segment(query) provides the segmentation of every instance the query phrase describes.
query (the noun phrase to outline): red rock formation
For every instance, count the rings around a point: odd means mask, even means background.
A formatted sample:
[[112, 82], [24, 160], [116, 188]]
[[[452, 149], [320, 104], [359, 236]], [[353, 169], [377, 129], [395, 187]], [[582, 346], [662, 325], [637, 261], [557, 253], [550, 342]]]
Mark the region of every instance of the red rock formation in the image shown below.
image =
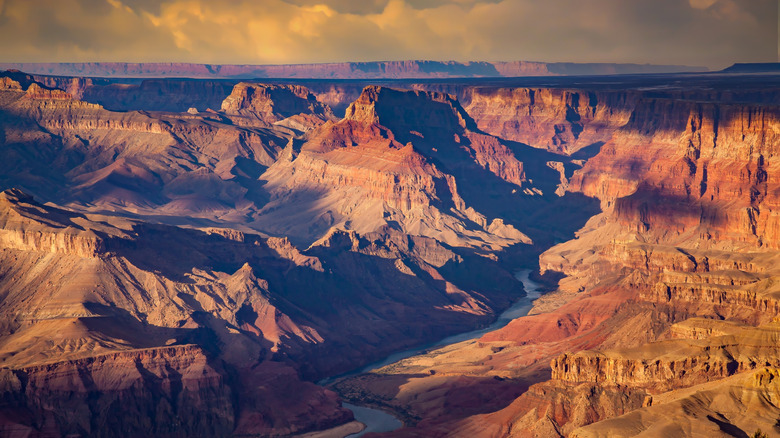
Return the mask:
[[778, 242], [775, 190], [772, 186], [774, 167], [770, 159], [778, 142], [773, 127], [779, 123], [777, 112], [773, 109], [740, 105], [693, 104], [687, 102], [649, 101], [633, 114], [631, 123], [603, 148], [602, 152], [572, 178], [571, 188], [600, 198], [606, 207], [614, 204], [614, 217], [625, 224], [637, 224], [641, 233], [656, 234], [671, 241], [684, 238], [685, 233], [695, 233], [694, 238], [726, 245], [744, 244], [749, 246], [776, 248]]
[[32, 83], [26, 90], [25, 97], [31, 99], [58, 100], [69, 100], [73, 99], [73, 96], [61, 90], [57, 89], [47, 89], [40, 86], [36, 83]]
[[647, 393], [639, 389], [621, 386], [605, 387], [584, 383], [578, 384], [551, 382], [550, 384], [540, 384], [532, 386], [506, 408], [494, 413], [475, 416], [455, 425], [454, 430], [447, 430], [447, 436], [461, 437], [478, 436], [489, 436], [493, 437], [508, 436], [557, 437], [568, 436], [575, 428], [575, 424], [591, 424], [607, 418], [613, 418], [641, 408], [649, 403], [653, 399]]
[[778, 391], [778, 370], [773, 368], [765, 368], [756, 372], [740, 374], [717, 382], [702, 384], [686, 390], [675, 391], [662, 398], [656, 397], [664, 402], [574, 430], [570, 436], [579, 438], [603, 436], [607, 434], [628, 435], [640, 433], [649, 435], [690, 434], [696, 433], [714, 436], [721, 436], [729, 433], [750, 435], [760, 431], [773, 431], [780, 408], [775, 402]]
[[28, 99], [53, 100], [73, 100], [72, 95], [54, 87], [48, 87], [36, 81], [34, 77], [16, 70], [8, 70], [10, 71], [0, 72], [0, 90], [21, 91], [25, 91], [24, 97]]
[[84, 359], [58, 362], [3, 370], [3, 393], [2, 402], [5, 407], [15, 406], [17, 418], [6, 417], [2, 425], [3, 434], [23, 434], [29, 436], [72, 434], [90, 435], [94, 434], [119, 435], [131, 434], [184, 435], [199, 434], [222, 435], [231, 433], [235, 426], [233, 394], [223, 375], [211, 366], [201, 350], [194, 346], [177, 346], [154, 349], [136, 350], [101, 355]]
[[[561, 355], [552, 361], [552, 382], [541, 384], [546, 388], [558, 387], [561, 382], [583, 382], [607, 389], [619, 385], [659, 393], [721, 379], [762, 366], [776, 366], [777, 359], [772, 349], [773, 327], [739, 328], [738, 323], [765, 324], [777, 316], [777, 297], [762, 279], [773, 275], [777, 241], [774, 231], [775, 188], [771, 187], [777, 118], [774, 109], [763, 106], [689, 102], [682, 99], [640, 100], [628, 121], [572, 179], [569, 188], [600, 198], [605, 212], [582, 231], [579, 238], [552, 249], [542, 257], [543, 268], [561, 270], [573, 277], [565, 284], [581, 285], [579, 298], [571, 296], [579, 290], [568, 290], [568, 303], [551, 313], [518, 320], [484, 340], [534, 341], [534, 319], [559, 320], [582, 319], [584, 308], [576, 303], [591, 302], [597, 297], [614, 302], [614, 315], [589, 329], [594, 344], [571, 343], [571, 347], [602, 349]], [[554, 422], [565, 430], [605, 418], [568, 418]], [[690, 319], [682, 325], [669, 325], [695, 315], [726, 318], [734, 322], [726, 324]], [[661, 311], [650, 319], [641, 316], [649, 304]], [[562, 338], [583, 336], [581, 324], [576, 331], [561, 332]], [[669, 335], [678, 339], [641, 345]], [[598, 430], [625, 425], [617, 420]], [[630, 317], [634, 325], [616, 322]], [[679, 339], [680, 335], [695, 337], [694, 341]], [[512, 413], [525, 416], [526, 407]]]
[[[463, 142], [463, 147], [470, 149], [471, 156], [477, 163], [508, 182], [521, 186], [525, 180], [522, 164], [507, 147], [496, 138], [471, 131], [471, 119], [453, 96], [435, 92], [424, 93], [419, 91], [401, 92], [392, 89], [377, 87], [367, 87], [361, 95], [347, 110], [346, 118], [368, 123], [374, 123], [387, 126], [394, 132], [413, 140], [409, 135], [416, 136], [425, 140], [426, 136], [432, 137], [428, 142], [445, 133], [453, 132], [455, 143], [460, 143], [463, 137], [468, 140]], [[420, 147], [425, 150], [424, 141]], [[443, 149], [442, 153], [452, 153]]]
[[275, 123], [294, 116], [303, 114], [315, 116], [319, 123], [308, 126], [303, 131], [311, 129], [326, 120], [332, 119], [333, 115], [330, 109], [318, 101], [314, 95], [305, 87], [294, 85], [277, 85], [251, 84], [242, 82], [236, 85], [231, 93], [222, 103], [221, 110], [227, 114], [247, 116], [268, 123]]
[[[506, 306], [516, 284], [495, 261], [509, 255], [499, 250], [539, 235], [549, 241], [568, 238], [565, 231], [549, 232], [580, 205], [554, 201], [568, 189], [599, 198], [603, 209], [573, 238], [541, 256], [541, 269], [566, 273], [555, 292], [541, 299], [533, 313], [477, 340], [395, 364], [392, 371], [350, 387], [420, 420], [413, 432], [425, 436], [527, 434], [559, 437], [587, 424], [638, 413], [644, 431], [657, 425], [668, 393], [709, 385], [707, 395], [729, 391], [729, 400], [749, 400], [751, 387], [718, 381], [777, 364], [772, 323], [779, 309], [775, 282], [778, 244], [774, 179], [778, 124], [775, 105], [734, 103], [753, 92], [736, 89], [726, 103], [700, 103], [729, 92], [597, 91], [464, 88], [473, 117], [448, 93], [367, 87], [348, 109], [344, 120], [316, 123], [323, 109], [303, 87], [240, 85], [225, 107], [233, 116], [210, 111], [196, 114], [117, 113], [7, 75], [1, 95], [4, 162], [11, 163], [2, 183], [19, 182], [53, 199], [68, 199], [88, 216], [36, 204], [19, 192], [6, 192], [0, 200], [0, 355], [14, 404], [19, 403], [22, 385], [9, 377], [45, 365], [79, 391], [56, 410], [85, 412], [80, 370], [102, 376], [111, 368], [128, 371], [132, 362], [160, 377], [151, 381], [126, 373], [119, 377], [134, 388], [120, 396], [167, 408], [144, 414], [155, 422], [203, 408], [214, 416], [210, 400], [223, 400], [227, 390], [239, 412], [213, 422], [244, 434], [293, 434], [346, 421], [334, 395], [301, 381], [338, 373], [390, 352], [488, 321], [496, 309]], [[569, 179], [576, 161], [499, 139], [483, 130], [567, 154], [604, 140], [602, 149]], [[125, 220], [105, 213], [112, 208], [208, 230], [198, 231]], [[40, 384], [23, 420], [6, 423], [44, 430], [36, 419], [46, 392]], [[185, 376], [200, 369], [206, 379], [188, 381], [195, 395], [182, 401], [173, 392], [177, 379], [172, 370]], [[167, 348], [192, 348], [179, 363], [168, 359]], [[292, 111], [282, 110], [274, 89], [290, 97]], [[101, 383], [97, 395], [110, 402], [113, 386]], [[275, 119], [267, 124], [233, 123], [254, 117]], [[82, 429], [93, 417], [92, 411], [73, 420]], [[768, 397], [772, 387], [762, 383], [754, 394]], [[553, 216], [535, 211], [539, 205], [553, 207]], [[288, 238], [260, 238], [252, 229]], [[98, 422], [115, 411], [94, 411]], [[727, 319], [728, 323], [703, 321], [699, 317]], [[680, 396], [666, 406], [692, 399]]]
[[42, 217], [32, 197], [17, 189], [11, 189], [0, 193], [0, 224], [2, 228], [0, 236], [0, 246], [13, 249], [78, 255], [82, 257], [95, 257], [104, 247], [103, 241], [95, 233], [81, 229], [66, 216], [59, 216], [61, 221], [70, 225], [63, 231], [48, 224], [46, 218]]
[[32, 83], [26, 93], [5, 91], [3, 106], [9, 116], [1, 122], [5, 129], [5, 143], [11, 146], [2, 151], [4, 158], [16, 164], [2, 176], [4, 184], [18, 184], [40, 193], [66, 200], [108, 205], [112, 208], [147, 208], [164, 204], [170, 213], [188, 211], [192, 213], [225, 210], [237, 205], [248, 205], [241, 197], [248, 191], [235, 182], [254, 178], [274, 161], [291, 134], [289, 130], [264, 131], [236, 126], [211, 113], [194, 116], [159, 115], [142, 112], [109, 112], [97, 105], [73, 99], [60, 91], [47, 91]]
[[[774, 350], [774, 339], [778, 333], [778, 326], [745, 327], [736, 324], [693, 318], [671, 328], [677, 339], [654, 342], [634, 349], [596, 351], [588, 351], [562, 355], [554, 359], [551, 364], [553, 379], [563, 382], [586, 382], [609, 385], [626, 385], [644, 388], [654, 392], [664, 392], [730, 376], [740, 372], [751, 371], [764, 366], [777, 367], [780, 360]], [[697, 339], [685, 339], [692, 334]]]
[[[488, 218], [468, 206], [458, 192], [456, 178], [443, 172], [432, 160], [439, 160], [450, 168], [470, 166], [480, 170], [487, 169], [508, 182], [521, 184], [524, 177], [522, 165], [506, 147], [493, 138], [468, 131], [465, 113], [451, 96], [434, 93], [406, 92], [378, 87], [367, 87], [361, 96], [351, 105], [342, 121], [326, 124], [310, 134], [300, 149], [289, 148], [286, 157], [276, 162], [262, 177], [273, 199], [260, 213], [258, 223], [277, 233], [321, 235], [331, 227], [344, 227], [364, 233], [392, 223], [398, 224], [407, 233], [432, 237], [456, 246], [485, 245], [499, 247], [515, 242], [529, 242], [528, 238], [508, 224]], [[296, 193], [315, 193], [324, 200], [317, 207], [315, 224], [289, 220], [300, 207], [296, 203]], [[457, 213], [453, 215], [448, 211], [451, 205]]]
[[638, 93], [628, 92], [624, 93], [553, 89], [502, 88], [498, 89], [482, 88], [469, 89], [469, 102], [465, 109], [477, 122], [478, 127], [489, 134], [559, 153], [570, 154], [589, 146], [609, 140], [613, 132], [627, 123], [636, 104]]
[[[76, 99], [83, 100], [86, 92], [94, 87], [108, 85], [108, 81], [99, 79], [75, 77], [33, 75], [34, 81], [42, 84], [47, 88], [63, 90], [72, 96]], [[88, 100], [94, 102], [93, 100]]]

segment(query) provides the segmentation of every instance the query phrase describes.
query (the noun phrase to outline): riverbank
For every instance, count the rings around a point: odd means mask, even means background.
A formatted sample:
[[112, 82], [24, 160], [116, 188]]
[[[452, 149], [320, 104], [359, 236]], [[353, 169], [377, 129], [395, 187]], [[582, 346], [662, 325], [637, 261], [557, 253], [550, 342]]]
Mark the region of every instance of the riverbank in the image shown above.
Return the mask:
[[[541, 285], [530, 279], [531, 270], [521, 270], [515, 274], [517, 279], [523, 283], [527, 295], [521, 298], [499, 316], [494, 323], [484, 328], [454, 335], [441, 340], [435, 343], [395, 353], [382, 360], [368, 365], [355, 372], [326, 383], [350, 403], [344, 403], [344, 407], [352, 410], [357, 420], [363, 422], [358, 417], [356, 407], [367, 426], [366, 430], [350, 436], [355, 438], [369, 432], [389, 432], [404, 426], [404, 423], [414, 422], [418, 420], [406, 412], [399, 411], [394, 407], [360, 393], [344, 393], [343, 386], [338, 384], [352, 378], [388, 366], [405, 359], [415, 356], [427, 354], [431, 352], [451, 345], [476, 339], [487, 333], [504, 327], [512, 320], [526, 315], [533, 307], [533, 301], [541, 296]], [[388, 420], [387, 416], [391, 417], [394, 421]], [[388, 411], [396, 414], [391, 416]]]

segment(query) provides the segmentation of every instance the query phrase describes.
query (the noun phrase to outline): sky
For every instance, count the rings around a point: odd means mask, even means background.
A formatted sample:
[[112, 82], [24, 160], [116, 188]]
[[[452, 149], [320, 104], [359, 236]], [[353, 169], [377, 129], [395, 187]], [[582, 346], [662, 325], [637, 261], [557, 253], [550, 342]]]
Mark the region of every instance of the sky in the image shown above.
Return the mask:
[[778, 57], [778, 0], [254, 0], [0, 0], [0, 62], [185, 62], [227, 64], [277, 64], [420, 59], [470, 61], [623, 62], [694, 65], [721, 68], [736, 62], [775, 62]]

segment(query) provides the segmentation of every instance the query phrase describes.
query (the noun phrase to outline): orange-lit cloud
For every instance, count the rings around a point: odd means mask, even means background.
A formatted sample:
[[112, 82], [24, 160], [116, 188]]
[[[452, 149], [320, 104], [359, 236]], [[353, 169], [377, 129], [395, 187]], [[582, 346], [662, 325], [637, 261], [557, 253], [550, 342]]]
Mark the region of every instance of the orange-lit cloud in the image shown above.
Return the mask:
[[528, 60], [594, 62], [639, 62], [718, 66], [738, 61], [772, 61], [776, 55], [777, 1], [769, 0], [312, 0], [0, 0], [0, 62], [136, 61], [264, 64], [412, 59], [463, 60]]

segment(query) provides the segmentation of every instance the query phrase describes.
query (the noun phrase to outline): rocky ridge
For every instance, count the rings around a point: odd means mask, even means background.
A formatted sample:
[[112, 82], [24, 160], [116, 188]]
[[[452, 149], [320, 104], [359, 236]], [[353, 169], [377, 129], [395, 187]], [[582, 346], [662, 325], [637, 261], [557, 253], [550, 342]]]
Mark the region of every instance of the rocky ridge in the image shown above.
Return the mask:
[[[383, 226], [393, 225], [410, 234], [429, 236], [453, 246], [483, 246], [496, 248], [521, 242], [530, 243], [529, 238], [499, 217], [490, 218], [468, 206], [459, 192], [459, 178], [442, 170], [463, 168], [489, 172], [504, 183], [521, 187], [524, 178], [522, 163], [495, 138], [468, 130], [464, 112], [453, 98], [445, 95], [396, 90], [379, 87], [367, 87], [356, 101], [349, 107], [344, 120], [327, 123], [309, 134], [301, 146], [296, 148], [294, 143], [262, 177], [271, 195], [271, 202], [258, 214], [259, 223], [276, 223], [287, 228], [299, 222], [289, 220], [302, 202], [312, 202], [298, 194], [308, 192], [321, 200], [317, 202], [317, 221], [306, 230], [276, 229], [279, 234], [300, 234], [334, 227], [351, 229], [363, 233]], [[452, 132], [452, 138], [442, 137], [442, 132]]]
[[[319, 124], [335, 118], [329, 107], [320, 103], [312, 93], [305, 87], [294, 85], [274, 85], [250, 84], [242, 82], [234, 86], [231, 94], [224, 99], [221, 106], [221, 111], [229, 115], [239, 115], [270, 124], [279, 124], [291, 127], [304, 122], [299, 131], [307, 131]], [[305, 121], [313, 121], [312, 126], [305, 126]], [[304, 116], [312, 116], [309, 120]], [[298, 120], [289, 120], [296, 117]]]

